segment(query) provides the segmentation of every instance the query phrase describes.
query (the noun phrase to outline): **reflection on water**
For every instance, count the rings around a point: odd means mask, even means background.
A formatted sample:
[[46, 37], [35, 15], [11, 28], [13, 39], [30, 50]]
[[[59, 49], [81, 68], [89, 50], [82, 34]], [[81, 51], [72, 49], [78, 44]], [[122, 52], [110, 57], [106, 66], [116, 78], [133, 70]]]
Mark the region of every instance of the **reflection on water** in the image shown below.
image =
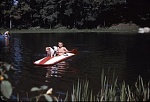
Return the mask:
[[19, 38], [15, 38], [14, 41], [14, 45], [13, 54], [14, 58], [13, 56], [14, 59], [13, 59], [15, 63], [13, 64], [18, 68], [16, 69], [20, 69], [20, 67], [18, 66], [20, 66], [22, 61], [22, 57], [23, 57], [21, 53], [23, 53], [22, 49], [23, 50], [21, 47], [23, 46], [21, 46], [21, 42]]
[[4, 48], [5, 52], [10, 52], [9, 39], [7, 36], [5, 39], [5, 47]]
[[4, 49], [5, 52], [9, 52], [9, 44], [10, 40], [9, 42], [10, 38], [8, 37], [4, 37], [6, 38], [0, 39], [0, 49], [2, 50], [3, 47]]
[[46, 78], [55, 77], [62, 77], [62, 74], [65, 74], [65, 68], [66, 70], [69, 66], [70, 65], [66, 65], [68, 64], [64, 61], [61, 62], [55, 65], [47, 67], [48, 69], [46, 70], [48, 70], [46, 74]]
[[11, 51], [14, 52], [12, 54], [13, 58], [12, 56], [13, 63], [12, 63], [15, 69], [16, 69], [15, 73], [13, 77], [15, 81], [15, 84], [18, 85], [21, 77], [22, 68], [23, 64], [23, 57], [22, 53], [23, 55], [21, 40], [19, 37], [16, 37], [12, 39], [13, 41], [13, 46]]
[[[10, 42], [5, 41], [5, 46], [0, 47], [0, 61], [4, 61], [13, 64], [16, 70], [16, 72], [9, 75], [12, 79], [14, 83], [14, 91], [24, 94], [27, 92], [30, 92], [30, 89], [35, 86], [40, 87], [38, 86], [47, 85], [53, 88], [55, 93], [63, 93], [68, 90], [72, 90], [72, 84], [77, 81], [78, 78], [84, 79], [87, 78], [90, 80], [91, 86], [94, 90], [99, 90], [99, 82], [102, 68], [111, 78], [114, 68], [115, 70], [120, 82], [124, 80], [128, 83], [133, 83], [140, 74], [146, 81], [149, 80], [150, 68], [150, 35], [129, 34], [129, 35], [125, 34], [121, 35], [122, 34], [102, 33], [82, 33], [64, 34], [58, 33], [60, 34], [13, 34]], [[45, 47], [48, 46], [52, 46], [57, 45], [57, 41], [62, 41], [68, 50], [74, 49], [78, 49], [78, 54], [73, 57], [55, 65], [46, 67], [33, 65], [33, 62], [46, 56]], [[6, 46], [9, 50], [4, 49]], [[109, 74], [107, 73], [109, 69]]]
[[9, 38], [7, 36], [5, 39], [5, 47], [8, 47], [9, 45]]

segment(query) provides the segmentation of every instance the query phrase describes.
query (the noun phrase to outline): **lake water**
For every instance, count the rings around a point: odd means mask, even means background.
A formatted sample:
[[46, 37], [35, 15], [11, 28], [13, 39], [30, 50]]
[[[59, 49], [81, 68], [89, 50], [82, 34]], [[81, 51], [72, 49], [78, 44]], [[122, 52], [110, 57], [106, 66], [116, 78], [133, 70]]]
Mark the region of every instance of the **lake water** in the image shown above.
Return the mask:
[[[16, 97], [16, 95], [18, 92], [21, 98], [25, 97], [26, 93], [30, 93], [30, 89], [35, 86], [39, 87], [46, 84], [49, 88], [53, 87], [53, 93], [63, 95], [67, 92], [67, 90], [71, 91], [73, 83], [76, 83], [78, 79], [88, 79], [90, 83], [90, 87], [95, 91], [99, 90], [100, 81], [100, 77], [102, 69], [104, 69], [106, 74], [111, 78], [114, 68], [116, 75], [121, 83], [124, 79], [128, 84], [134, 84], [138, 76], [141, 75], [145, 81], [149, 81], [150, 75], [150, 34], [137, 34], [103, 33], [71, 33], [45, 34], [41, 34], [11, 34], [10, 41], [5, 43], [1, 42], [0, 47], [0, 61], [3, 61], [12, 64], [16, 70], [8, 74], [10, 78], [14, 87], [13, 96], [12, 98]], [[50, 66], [46, 67], [38, 66], [34, 66], [33, 62], [46, 56], [45, 47], [48, 46], [52, 46], [57, 45], [57, 41], [62, 41], [67, 48], [69, 50], [73, 49], [77, 49], [78, 51], [77, 55], [74, 56], [64, 62], [58, 63], [57, 66]]]

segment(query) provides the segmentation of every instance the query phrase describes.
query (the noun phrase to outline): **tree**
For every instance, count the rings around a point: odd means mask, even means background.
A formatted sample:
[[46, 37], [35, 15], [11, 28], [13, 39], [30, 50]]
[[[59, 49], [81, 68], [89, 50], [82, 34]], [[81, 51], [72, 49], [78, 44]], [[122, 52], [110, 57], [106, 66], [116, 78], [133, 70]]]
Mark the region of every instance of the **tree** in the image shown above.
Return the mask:
[[10, 27], [11, 15], [11, 10], [10, 12], [12, 5], [13, 7], [13, 0], [2, 0], [0, 3], [0, 9], [1, 13], [0, 17], [1, 21], [1, 26], [6, 27], [4, 28], [9, 28]]
[[136, 0], [136, 2], [135, 2], [131, 0], [127, 0], [127, 7], [128, 11], [127, 11], [130, 16], [127, 16], [128, 19], [133, 22], [139, 25], [144, 26], [149, 26], [150, 25], [149, 21], [150, 23], [150, 13], [149, 4], [149, 0]]
[[58, 4], [57, 0], [37, 0], [38, 4], [40, 4], [40, 10], [39, 10], [41, 18], [43, 23], [42, 26], [48, 28], [52, 28], [54, 24], [55, 25], [57, 22], [57, 17], [58, 13], [57, 8], [57, 2]]
[[16, 24], [14, 25], [17, 27], [22, 28], [26, 28], [30, 27], [31, 23], [31, 8], [29, 4], [31, 2], [27, 2], [26, 0], [20, 0], [17, 5], [13, 6], [12, 11], [12, 17]]
[[0, 3], [0, 27], [9, 28], [13, 27], [16, 28], [26, 28], [39, 26], [45, 28], [56, 28], [60, 26], [64, 26], [70, 28], [96, 28], [97, 26], [104, 27], [108, 27], [112, 25], [113, 24], [124, 22], [126, 23], [131, 22], [144, 26], [149, 26], [150, 16], [150, 11], [148, 3], [148, 0], [138, 0], [135, 2], [131, 0], [18, 0], [18, 2], [15, 1], [17, 0], [1, 0]]

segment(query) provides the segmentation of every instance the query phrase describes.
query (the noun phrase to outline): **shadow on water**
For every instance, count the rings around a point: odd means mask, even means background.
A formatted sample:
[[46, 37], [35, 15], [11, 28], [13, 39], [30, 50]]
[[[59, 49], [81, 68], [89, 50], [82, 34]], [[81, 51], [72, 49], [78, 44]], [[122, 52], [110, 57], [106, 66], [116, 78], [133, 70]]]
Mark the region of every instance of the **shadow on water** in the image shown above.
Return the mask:
[[[146, 34], [147, 35], [131, 34], [126, 34], [120, 35], [122, 34], [102, 33], [72, 33], [62, 34], [58, 34], [13, 34], [8, 45], [8, 42], [5, 46], [1, 46], [0, 51], [0, 61], [8, 62], [14, 66], [16, 70], [14, 73], [10, 73], [10, 77], [13, 83], [14, 89], [14, 97], [18, 92], [21, 98], [22, 97], [26, 96], [26, 92], [30, 93], [30, 89], [35, 86], [39, 87], [43, 85], [46, 85], [54, 89], [54, 94], [60, 94], [65, 95], [68, 89], [70, 92], [72, 89], [72, 84], [77, 82], [78, 78], [83, 79], [89, 78], [90, 82], [90, 86], [95, 91], [99, 90], [101, 70], [104, 69], [106, 74], [111, 78], [114, 68], [119, 79], [121, 83], [124, 79], [127, 83], [132, 84], [137, 79], [138, 75], [141, 75], [145, 81], [149, 81], [150, 67], [150, 35]], [[78, 49], [78, 54], [70, 59], [65, 60], [65, 62], [58, 63], [57, 65], [45, 67], [33, 65], [33, 62], [46, 56], [45, 47], [57, 45], [57, 41], [63, 41], [68, 50], [74, 49]], [[32, 95], [32, 93], [28, 95]]]
[[4, 38], [0, 38], [0, 54], [1, 52], [0, 57], [0, 58], [4, 57], [2, 55], [8, 55], [8, 54], [10, 51], [10, 46], [9, 41], [10, 43], [10, 38], [8, 37], [2, 37]]

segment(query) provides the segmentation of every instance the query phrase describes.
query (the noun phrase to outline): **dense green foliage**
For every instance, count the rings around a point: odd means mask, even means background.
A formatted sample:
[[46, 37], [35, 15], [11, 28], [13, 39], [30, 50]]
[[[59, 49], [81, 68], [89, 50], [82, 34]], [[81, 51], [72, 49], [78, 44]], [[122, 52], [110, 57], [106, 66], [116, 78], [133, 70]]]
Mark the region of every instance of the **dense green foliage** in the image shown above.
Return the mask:
[[13, 89], [11, 84], [9, 80], [9, 78], [7, 74], [7, 72], [11, 69], [13, 69], [13, 67], [9, 64], [2, 62], [0, 62], [0, 93], [1, 99], [9, 99], [11, 97], [12, 91]]
[[33, 27], [52, 28], [56, 28], [64, 26], [64, 27], [69, 28], [88, 28], [107, 27], [113, 25], [111, 24], [122, 23], [120, 22], [127, 23], [134, 23], [138, 25], [144, 26], [148, 26], [149, 25], [150, 17], [150, 11], [148, 3], [148, 0], [136, 0], [136, 2], [132, 0], [1, 0], [0, 3], [0, 27], [3, 28], [28, 28]]

